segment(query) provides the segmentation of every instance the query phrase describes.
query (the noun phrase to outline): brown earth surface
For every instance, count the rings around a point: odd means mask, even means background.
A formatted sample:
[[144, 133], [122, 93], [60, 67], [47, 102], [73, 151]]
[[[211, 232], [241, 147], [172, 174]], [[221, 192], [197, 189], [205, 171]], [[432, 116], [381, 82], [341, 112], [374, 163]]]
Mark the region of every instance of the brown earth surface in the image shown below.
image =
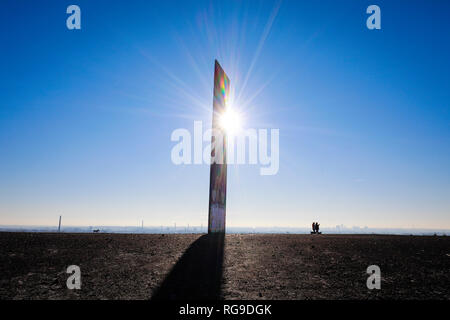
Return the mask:
[[[2, 232], [0, 236], [0, 299], [290, 299], [450, 299], [450, 237], [428, 236], [356, 235], [300, 235], [278, 234], [228, 234], [224, 237], [195, 234], [82, 234], [58, 233], [14, 233]], [[78, 265], [81, 270], [81, 290], [67, 290], [66, 282], [69, 275], [65, 271], [69, 265]], [[378, 265], [381, 270], [381, 290], [368, 290], [366, 284], [368, 276], [366, 270], [369, 265]]]

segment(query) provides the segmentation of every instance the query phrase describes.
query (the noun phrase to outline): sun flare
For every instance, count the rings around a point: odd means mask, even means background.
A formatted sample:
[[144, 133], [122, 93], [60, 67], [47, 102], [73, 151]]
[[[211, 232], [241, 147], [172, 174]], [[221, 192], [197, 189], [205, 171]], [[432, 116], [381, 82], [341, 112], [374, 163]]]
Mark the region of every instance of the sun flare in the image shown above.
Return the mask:
[[221, 116], [219, 122], [220, 120], [220, 125], [225, 131], [228, 135], [233, 135], [237, 133], [238, 133], [241, 128], [242, 122], [241, 124], [242, 119], [241, 115], [233, 109], [232, 108], [228, 108]]

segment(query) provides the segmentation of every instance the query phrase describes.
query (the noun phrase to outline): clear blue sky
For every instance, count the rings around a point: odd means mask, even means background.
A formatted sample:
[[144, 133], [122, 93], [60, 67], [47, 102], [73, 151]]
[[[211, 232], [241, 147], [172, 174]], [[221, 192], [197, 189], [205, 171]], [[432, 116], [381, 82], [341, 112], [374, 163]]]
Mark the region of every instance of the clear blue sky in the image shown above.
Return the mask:
[[[276, 176], [259, 176], [259, 166], [230, 166], [228, 174], [227, 224], [233, 226], [308, 226], [317, 219], [324, 226], [343, 224], [348, 226], [450, 228], [450, 26], [448, 1], [175, 1], [43, 1], [3, 0], [0, 5], [0, 224], [44, 225], [56, 224], [60, 213], [66, 225], [138, 225], [143, 218], [146, 225], [207, 224], [209, 169], [207, 165], [175, 166], [170, 159], [172, 130], [184, 127], [192, 130], [194, 120], [211, 121], [214, 59], [218, 59], [230, 78], [232, 88], [243, 101], [250, 101], [244, 126], [280, 129], [280, 169]], [[381, 7], [381, 30], [367, 30], [365, 9], [372, 3]], [[75, 3], [81, 7], [81, 30], [66, 29], [66, 7]]]

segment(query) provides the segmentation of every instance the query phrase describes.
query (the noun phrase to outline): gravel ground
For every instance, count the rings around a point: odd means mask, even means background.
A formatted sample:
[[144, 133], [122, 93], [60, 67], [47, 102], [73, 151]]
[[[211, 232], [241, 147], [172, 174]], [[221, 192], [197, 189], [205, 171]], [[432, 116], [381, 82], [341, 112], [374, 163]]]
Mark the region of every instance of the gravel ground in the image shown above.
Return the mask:
[[[14, 233], [2, 232], [0, 236], [0, 299], [249, 299], [445, 299], [450, 300], [450, 237], [426, 236], [353, 235], [232, 234], [227, 234], [225, 238], [196, 234], [80, 234], [58, 233]], [[378, 265], [381, 269], [381, 290], [368, 290], [366, 284], [367, 276], [366, 270], [369, 265]], [[78, 265], [81, 270], [81, 290], [67, 290], [66, 281], [69, 276], [66, 272], [68, 265]]]

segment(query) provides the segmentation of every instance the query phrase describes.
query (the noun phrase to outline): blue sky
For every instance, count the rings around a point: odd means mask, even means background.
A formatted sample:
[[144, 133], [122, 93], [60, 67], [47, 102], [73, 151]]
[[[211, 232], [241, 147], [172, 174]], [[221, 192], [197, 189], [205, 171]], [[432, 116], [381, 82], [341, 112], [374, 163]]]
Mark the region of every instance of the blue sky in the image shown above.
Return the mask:
[[[250, 101], [245, 112], [245, 127], [278, 128], [280, 132], [280, 169], [276, 176], [259, 176], [259, 166], [229, 166], [228, 175], [227, 224], [233, 226], [309, 226], [312, 221], [320, 221], [322, 226], [353, 225], [376, 227], [450, 228], [450, 60], [450, 22], [448, 18], [450, 4], [446, 1], [77, 1], [17, 1], [2, 1], [0, 8], [0, 89], [0, 224], [47, 225], [56, 223], [60, 213], [66, 225], [139, 225], [142, 219], [149, 225], [207, 225], [209, 165], [174, 165], [171, 161], [171, 132], [178, 128], [192, 129], [194, 120], [211, 121], [214, 59], [218, 59], [230, 78], [232, 88], [241, 101]], [[81, 30], [67, 30], [66, 9], [72, 3], [81, 7]], [[368, 30], [366, 8], [375, 3], [381, 8], [381, 30]]]

